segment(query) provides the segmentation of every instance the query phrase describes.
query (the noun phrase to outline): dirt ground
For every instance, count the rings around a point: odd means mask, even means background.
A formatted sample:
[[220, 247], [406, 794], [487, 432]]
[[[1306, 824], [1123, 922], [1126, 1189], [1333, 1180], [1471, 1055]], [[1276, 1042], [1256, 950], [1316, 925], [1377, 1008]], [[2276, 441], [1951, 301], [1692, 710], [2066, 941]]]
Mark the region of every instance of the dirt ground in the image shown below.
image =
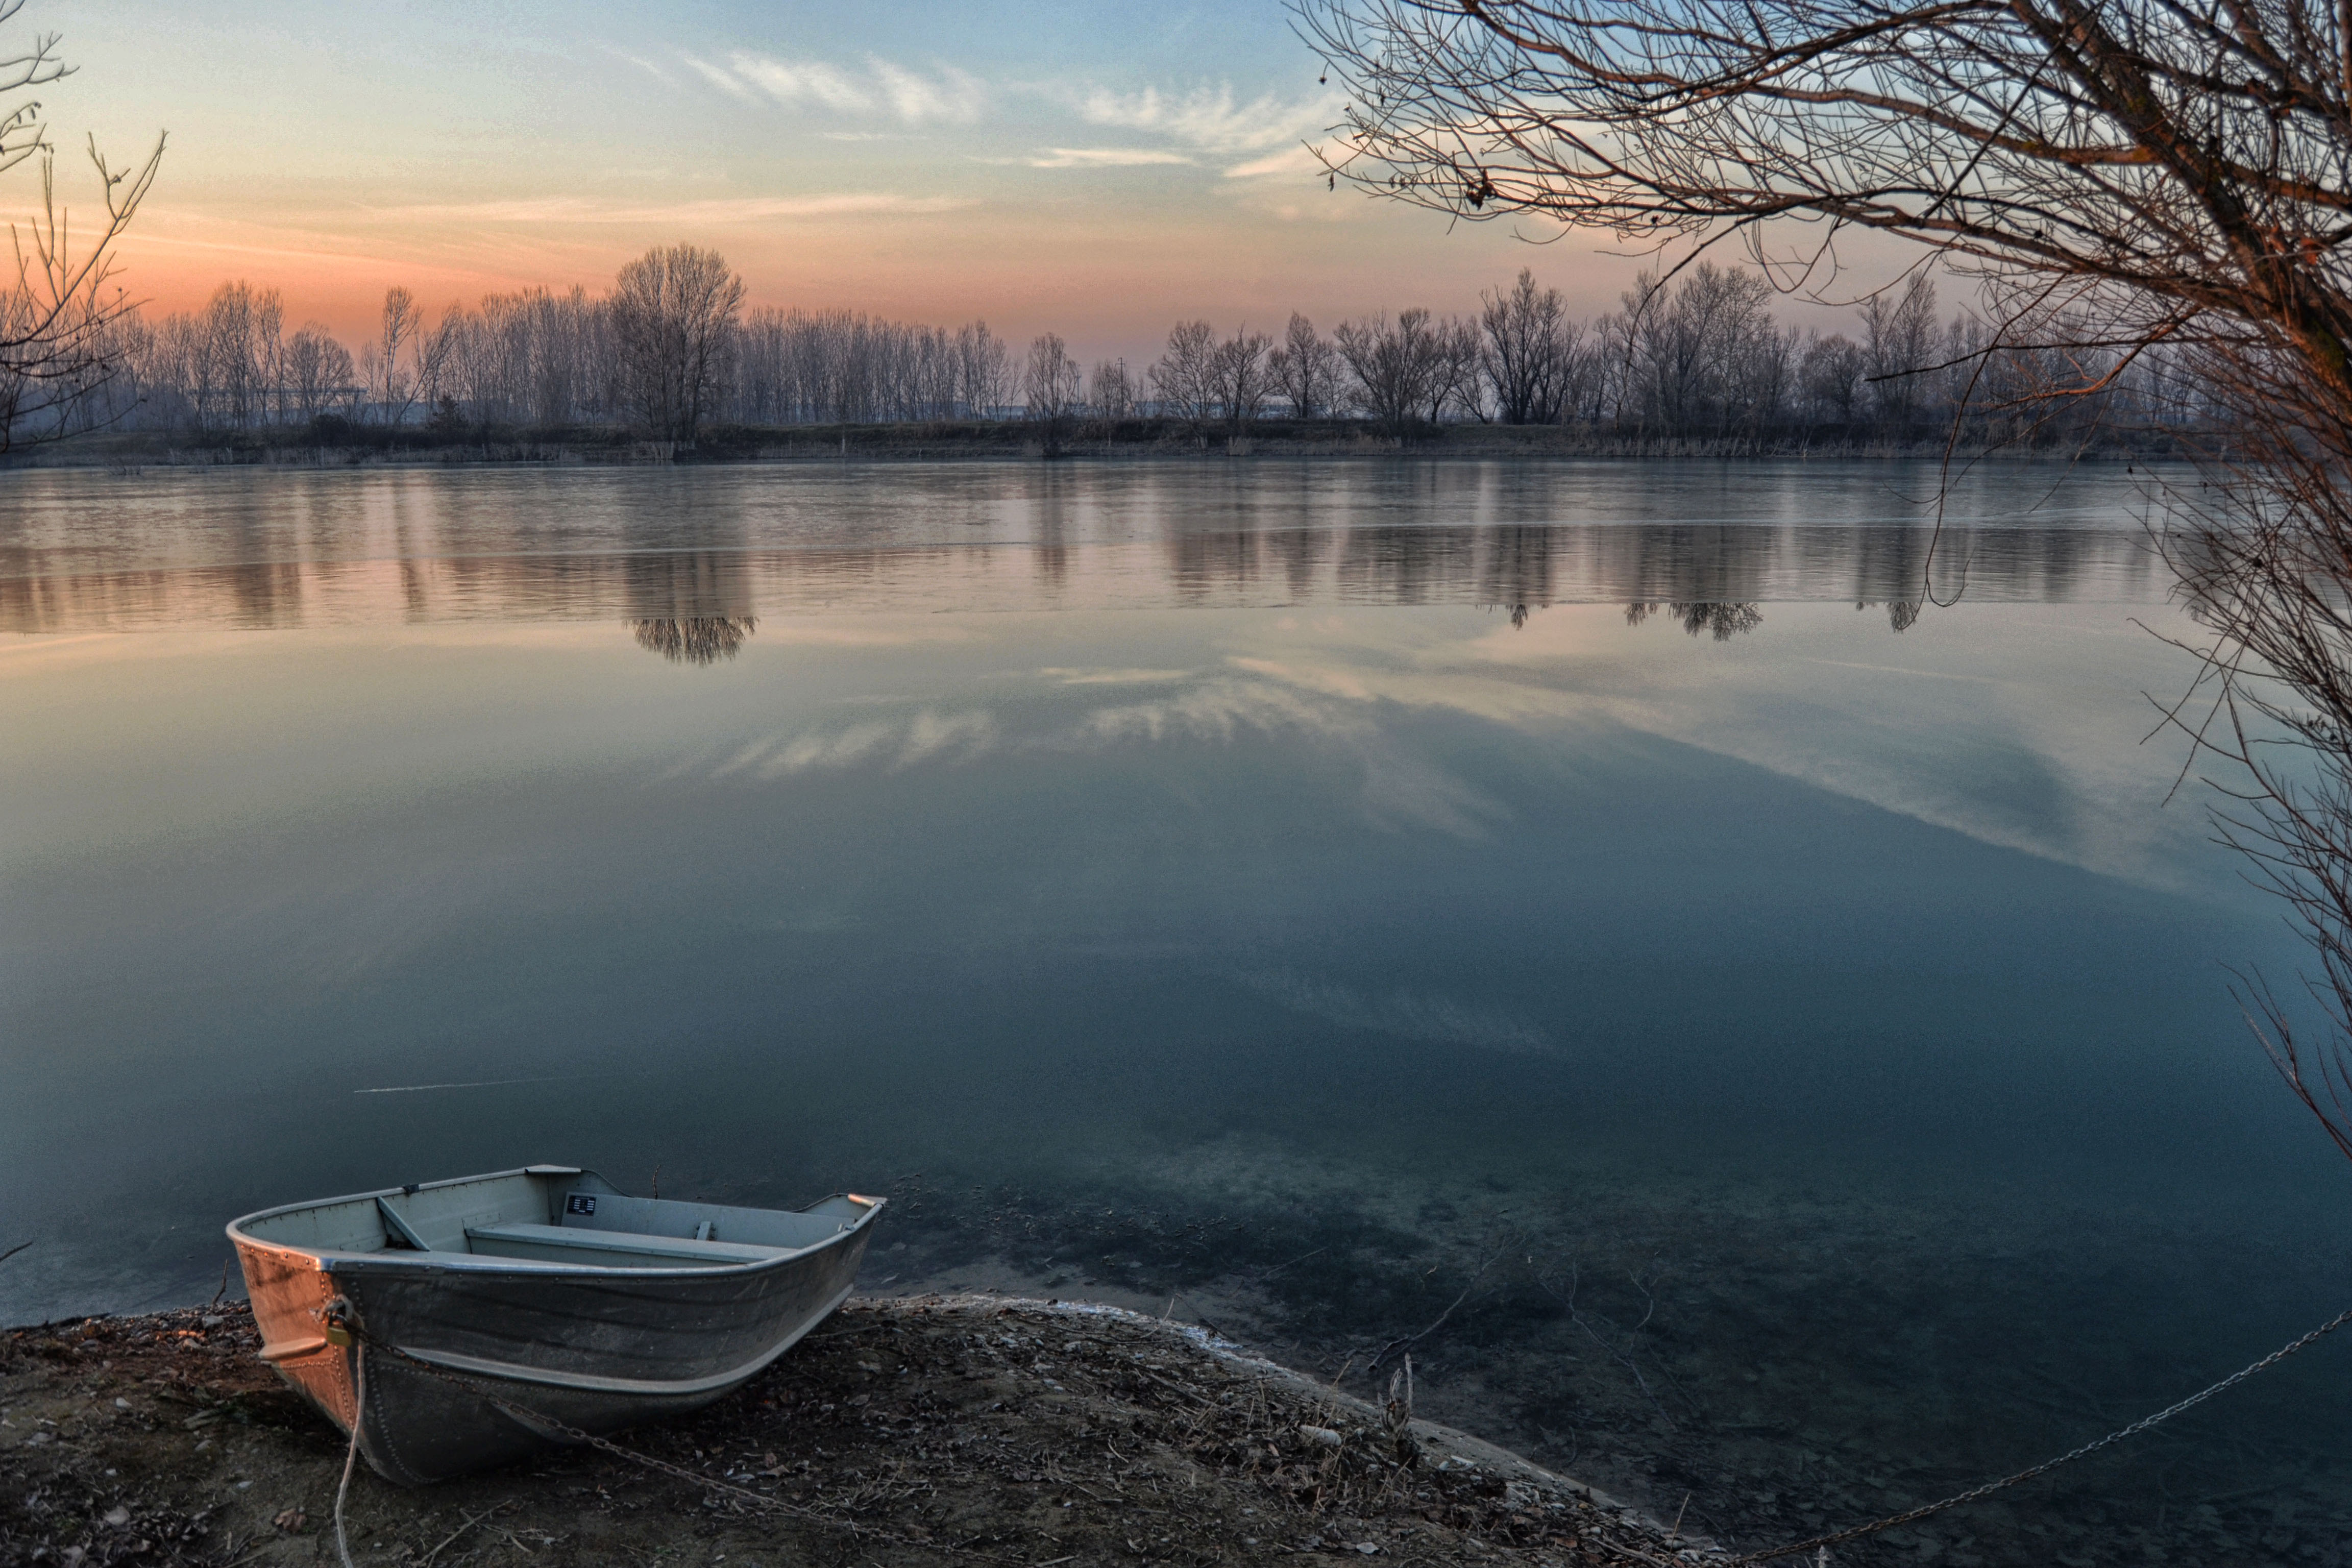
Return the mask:
[[[706, 1487], [594, 1449], [560, 1450], [537, 1462], [415, 1491], [394, 1488], [360, 1468], [346, 1511], [353, 1563], [456, 1568], [462, 1564], [984, 1564], [1341, 1563], [1674, 1565], [1724, 1561], [1721, 1554], [1583, 1487], [1448, 1429], [1411, 1419], [1401, 1384], [1385, 1407], [1335, 1394], [1179, 1327], [1099, 1307], [961, 1295], [853, 1302], [752, 1384], [691, 1418], [620, 1435], [622, 1446], [731, 1488]], [[0, 1564], [307, 1564], [338, 1561], [330, 1513], [346, 1448], [341, 1436], [254, 1358], [258, 1341], [241, 1304], [14, 1330], [0, 1338]]]

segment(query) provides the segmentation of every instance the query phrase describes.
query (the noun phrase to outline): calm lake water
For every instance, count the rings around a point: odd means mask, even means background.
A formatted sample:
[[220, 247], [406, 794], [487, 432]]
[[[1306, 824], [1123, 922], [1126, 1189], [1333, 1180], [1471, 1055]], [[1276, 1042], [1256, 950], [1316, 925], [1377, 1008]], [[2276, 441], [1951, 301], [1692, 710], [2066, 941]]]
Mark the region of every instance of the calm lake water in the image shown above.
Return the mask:
[[[1259, 463], [0, 476], [0, 1321], [205, 1299], [220, 1282], [226, 1218], [268, 1203], [543, 1160], [583, 1163], [632, 1188], [796, 1204], [842, 1187], [897, 1194], [866, 1288], [985, 1285], [1150, 1304], [1329, 1376], [1454, 1311], [1412, 1347], [1423, 1407], [1749, 1547], [1876, 1515], [2044, 1458], [2203, 1386], [2352, 1302], [2352, 1175], [2274, 1082], [2235, 1012], [2225, 964], [2291, 977], [2303, 954], [2209, 831], [2177, 742], [2142, 740], [2192, 668], [2156, 634], [2193, 632], [2141, 541], [2143, 475], [2018, 466], [1964, 476], [1931, 527], [1932, 471], [1895, 465]], [[2347, 1335], [2130, 1447], [1840, 1561], [2339, 1563], [2352, 1521]]]

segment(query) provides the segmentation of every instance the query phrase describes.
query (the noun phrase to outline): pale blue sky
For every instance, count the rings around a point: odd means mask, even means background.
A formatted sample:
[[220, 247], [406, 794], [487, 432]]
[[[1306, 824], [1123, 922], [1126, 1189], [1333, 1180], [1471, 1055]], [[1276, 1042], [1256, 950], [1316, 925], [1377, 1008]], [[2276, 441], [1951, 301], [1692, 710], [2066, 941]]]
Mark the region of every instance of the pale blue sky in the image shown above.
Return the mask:
[[794, 4], [556, 4], [550, 0], [426, 0], [396, 8], [258, 1], [228, 9], [143, 0], [33, 0], [15, 29], [58, 29], [80, 72], [46, 95], [62, 143], [92, 131], [121, 153], [170, 130], [165, 172], [129, 251], [136, 291], [174, 307], [236, 276], [283, 288], [290, 311], [355, 331], [388, 283], [407, 283], [431, 305], [528, 282], [602, 286], [621, 261], [652, 244], [683, 239], [717, 247], [744, 273], [755, 303], [845, 306], [939, 322], [983, 316], [1009, 336], [1060, 330], [1082, 353], [1149, 353], [1179, 315], [1277, 328], [1294, 307], [1321, 321], [1416, 304], [1456, 311], [1527, 264], [1589, 310], [1612, 304], [1633, 270], [1596, 237], [1531, 247], [1501, 225], [1465, 226], [1327, 188], [1303, 148], [1341, 108], [1276, 0], [1145, 7], [1079, 0], [850, 7]]

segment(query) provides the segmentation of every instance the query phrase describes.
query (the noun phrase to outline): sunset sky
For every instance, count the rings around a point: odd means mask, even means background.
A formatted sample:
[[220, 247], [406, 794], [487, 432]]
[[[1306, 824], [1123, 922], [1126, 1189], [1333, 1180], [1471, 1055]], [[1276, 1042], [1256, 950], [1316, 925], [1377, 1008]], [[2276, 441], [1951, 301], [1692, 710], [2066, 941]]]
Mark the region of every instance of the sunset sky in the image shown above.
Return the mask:
[[[1079, 0], [840, 6], [796, 3], [436, 0], [369, 7], [258, 0], [228, 9], [150, 0], [33, 0], [9, 31], [57, 30], [79, 73], [44, 92], [68, 198], [91, 199], [79, 149], [89, 132], [119, 159], [170, 132], [164, 172], [125, 252], [131, 289], [160, 309], [183, 308], [234, 277], [282, 289], [290, 325], [312, 317], [355, 339], [390, 283], [409, 285], [429, 307], [530, 283], [606, 285], [618, 263], [653, 244], [687, 240], [719, 248], [745, 277], [753, 304], [842, 307], [943, 323], [981, 316], [1015, 341], [1051, 328], [1084, 354], [1150, 354], [1180, 315], [1278, 328], [1294, 307], [1328, 326], [1343, 316], [1415, 304], [1456, 311], [1527, 264], [1587, 311], [1612, 305], [1633, 269], [1598, 235], [1529, 246], [1507, 224], [1465, 225], [1327, 188], [1305, 149], [1341, 108], [1276, 0], [1142, 6]], [[9, 176], [9, 205], [28, 205], [38, 184], [26, 168]]]

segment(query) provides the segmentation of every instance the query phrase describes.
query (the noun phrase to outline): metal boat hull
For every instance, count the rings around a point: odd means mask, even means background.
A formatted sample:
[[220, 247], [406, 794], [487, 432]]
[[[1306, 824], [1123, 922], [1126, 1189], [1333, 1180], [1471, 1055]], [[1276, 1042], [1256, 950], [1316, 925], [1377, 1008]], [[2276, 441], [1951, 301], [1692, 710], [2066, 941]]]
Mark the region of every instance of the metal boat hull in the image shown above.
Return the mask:
[[[865, 1208], [828, 1240], [777, 1257], [727, 1266], [667, 1268], [574, 1267], [422, 1250], [355, 1251], [293, 1246], [258, 1235], [253, 1222], [290, 1211], [268, 1211], [230, 1226], [263, 1339], [265, 1359], [348, 1434], [356, 1423], [361, 1452], [384, 1479], [412, 1487], [502, 1464], [572, 1441], [561, 1427], [597, 1434], [696, 1409], [742, 1385], [831, 1313], [850, 1293], [879, 1202], [858, 1199]], [[395, 1198], [411, 1188], [358, 1196]]]

